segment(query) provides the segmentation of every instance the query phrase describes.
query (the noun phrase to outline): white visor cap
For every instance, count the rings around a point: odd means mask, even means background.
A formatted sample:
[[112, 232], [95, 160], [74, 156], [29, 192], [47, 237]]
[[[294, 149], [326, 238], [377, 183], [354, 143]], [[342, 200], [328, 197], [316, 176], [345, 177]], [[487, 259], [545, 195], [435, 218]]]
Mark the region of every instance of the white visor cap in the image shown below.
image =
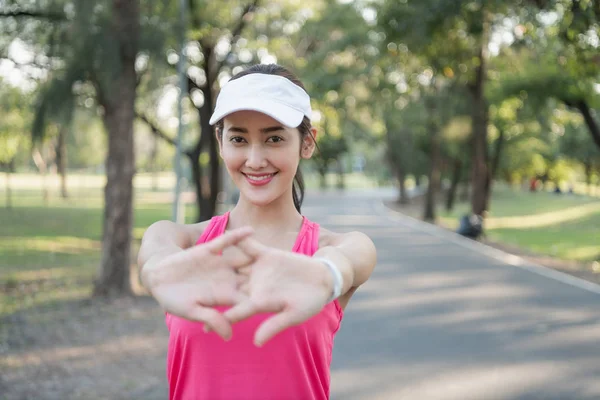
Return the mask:
[[276, 75], [256, 73], [252, 73], [226, 83], [221, 90], [218, 96], [214, 112], [209, 122], [212, 126], [228, 115], [237, 111], [248, 110], [264, 113], [286, 126], [294, 128], [298, 127], [305, 116], [311, 118], [312, 112], [309, 95], [303, 89], [284, 77]]

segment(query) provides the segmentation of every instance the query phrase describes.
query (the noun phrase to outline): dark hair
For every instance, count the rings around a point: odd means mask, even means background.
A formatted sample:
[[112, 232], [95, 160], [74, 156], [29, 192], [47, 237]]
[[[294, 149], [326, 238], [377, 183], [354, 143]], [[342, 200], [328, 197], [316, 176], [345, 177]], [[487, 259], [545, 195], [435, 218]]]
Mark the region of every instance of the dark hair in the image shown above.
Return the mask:
[[[288, 79], [292, 82], [306, 91], [305, 87], [299, 79], [287, 69], [277, 64], [256, 64], [241, 72], [233, 76], [230, 80], [235, 80], [247, 75], [257, 73], [275, 75], [284, 77]], [[303, 177], [299, 165], [294, 178], [292, 191], [293, 201], [298, 212], [301, 212], [301, 207], [304, 197], [304, 190], [305, 186]], [[301, 143], [308, 134], [315, 140], [310, 131], [312, 127], [310, 119], [305, 116], [300, 124], [297, 128], [301, 136]], [[223, 126], [223, 120], [220, 120], [216, 125], [218, 131], [219, 139], [222, 140]]]

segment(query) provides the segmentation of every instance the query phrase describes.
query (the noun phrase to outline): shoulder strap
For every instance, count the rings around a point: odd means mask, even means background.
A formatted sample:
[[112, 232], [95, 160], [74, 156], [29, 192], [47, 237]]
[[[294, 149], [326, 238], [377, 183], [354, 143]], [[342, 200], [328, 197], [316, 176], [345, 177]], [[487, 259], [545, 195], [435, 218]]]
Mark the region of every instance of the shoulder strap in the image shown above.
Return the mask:
[[197, 241], [196, 245], [200, 244], [205, 243], [223, 234], [228, 220], [228, 212], [223, 215], [218, 216], [214, 216], [210, 221]]
[[309, 220], [305, 218], [303, 226], [299, 235], [300, 236], [296, 245], [293, 251], [307, 255], [311, 256], [318, 250], [319, 236], [319, 232], [320, 228], [318, 224]]

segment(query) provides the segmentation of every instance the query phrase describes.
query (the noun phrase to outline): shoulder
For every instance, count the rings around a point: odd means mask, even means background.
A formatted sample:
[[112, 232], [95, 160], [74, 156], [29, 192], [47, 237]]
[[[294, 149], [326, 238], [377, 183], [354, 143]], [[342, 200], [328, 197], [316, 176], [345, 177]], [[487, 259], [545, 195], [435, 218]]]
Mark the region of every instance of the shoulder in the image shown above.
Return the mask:
[[160, 237], [167, 236], [174, 237], [180, 247], [185, 248], [194, 246], [197, 241], [211, 221], [209, 220], [192, 224], [181, 224], [166, 220], [162, 220], [154, 223], [150, 226], [144, 236], [153, 237]]
[[189, 235], [192, 243], [192, 245], [194, 245], [203, 233], [208, 226], [210, 224], [211, 220], [207, 220], [202, 222], [193, 224], [188, 224], [184, 225], [188, 235]]
[[374, 246], [373, 242], [367, 235], [363, 233], [358, 231], [354, 231], [343, 233], [337, 233], [327, 229], [320, 227], [319, 242], [319, 248], [330, 246], [337, 246], [349, 244], [350, 245], [354, 244], [361, 245]]

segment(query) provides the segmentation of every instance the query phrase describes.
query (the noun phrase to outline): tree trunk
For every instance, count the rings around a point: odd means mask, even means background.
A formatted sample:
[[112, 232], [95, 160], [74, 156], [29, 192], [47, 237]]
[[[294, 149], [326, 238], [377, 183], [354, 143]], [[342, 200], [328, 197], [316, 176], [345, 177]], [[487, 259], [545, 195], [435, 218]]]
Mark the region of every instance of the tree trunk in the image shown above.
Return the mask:
[[214, 109], [215, 94], [214, 85], [218, 77], [218, 71], [211, 67], [211, 63], [215, 56], [213, 48], [205, 50], [205, 73], [207, 84], [203, 91], [204, 95], [204, 103], [200, 111], [202, 117], [200, 121], [202, 135], [206, 133], [208, 141], [207, 145], [209, 154], [210, 176], [208, 197], [206, 202], [208, 207], [203, 212], [204, 220], [212, 218], [217, 213], [217, 201], [219, 193], [221, 190], [221, 174], [219, 148], [218, 141], [212, 126], [208, 123]]
[[212, 128], [208, 123], [208, 118], [205, 124], [206, 126], [202, 129], [208, 129], [210, 144], [209, 152], [210, 156], [210, 186], [209, 201], [210, 206], [209, 210], [211, 219], [217, 212], [217, 206], [218, 196], [222, 189], [222, 184], [220, 162], [219, 147], [217, 139]]
[[6, 180], [5, 184], [6, 190], [6, 201], [5, 208], [10, 209], [12, 208], [12, 203], [11, 182], [11, 171], [7, 169], [6, 174]]
[[157, 165], [158, 149], [158, 139], [156, 135], [153, 135], [153, 142], [150, 156], [150, 160], [151, 186], [151, 190], [154, 192], [158, 191], [158, 169]]
[[399, 184], [399, 194], [398, 203], [401, 205], [406, 205], [410, 203], [410, 199], [407, 192], [406, 187], [406, 174], [403, 168], [397, 166], [396, 170], [396, 174]]
[[[113, 76], [107, 91], [102, 90], [99, 97], [104, 108], [103, 122], [108, 133], [108, 152], [106, 162], [106, 173], [105, 202], [102, 257], [100, 274], [96, 280], [93, 294], [97, 296], [118, 296], [131, 294], [130, 275], [132, 225], [133, 215], [133, 179], [135, 166], [133, 133], [134, 105], [136, 90], [136, 74], [134, 66], [137, 52], [139, 29], [139, 6], [137, 1], [121, 0], [112, 0], [114, 32], [116, 41], [115, 46], [119, 46], [120, 63]], [[103, 89], [102, 82], [98, 86]]]
[[493, 158], [491, 164], [491, 170], [487, 177], [485, 189], [485, 209], [488, 210], [489, 209], [490, 201], [492, 190], [493, 182], [497, 177], [500, 162], [504, 143], [504, 131], [505, 130], [501, 129], [494, 149], [494, 153]]
[[[218, 143], [212, 127], [209, 123], [210, 117], [213, 111], [214, 97], [214, 93], [213, 89], [217, 78], [213, 73], [211, 66], [214, 61], [213, 48], [207, 47], [203, 49], [204, 60], [203, 67], [206, 78], [206, 84], [202, 89], [204, 97], [204, 102], [202, 106], [197, 109], [199, 117], [200, 136], [195, 149], [195, 156], [198, 155], [193, 160], [193, 174], [198, 174], [193, 178], [196, 185], [198, 222], [208, 220], [215, 215], [217, 198], [221, 186], [220, 177]], [[203, 169], [200, 164], [200, 156], [204, 151], [208, 151], [209, 157], [210, 179], [208, 188], [203, 187], [204, 182]], [[191, 96], [193, 86], [189, 85], [190, 88], [189, 92]]]
[[475, 74], [475, 80], [471, 88], [471, 92], [473, 101], [472, 130], [473, 138], [472, 143], [473, 147], [472, 160], [472, 192], [471, 201], [472, 213], [476, 215], [483, 215], [487, 208], [487, 189], [489, 174], [487, 162], [488, 157], [487, 152], [487, 127], [488, 123], [487, 104], [484, 93], [484, 87], [486, 79], [486, 68], [487, 52], [489, 28], [489, 24], [484, 16], [482, 21], [483, 25], [483, 30], [478, 57], [479, 61], [479, 65], [476, 69]]
[[341, 190], [345, 189], [345, 178], [344, 167], [342, 161], [338, 159], [336, 163], [337, 177], [337, 189], [341, 189]]
[[202, 180], [202, 167], [200, 164], [199, 159], [200, 155], [196, 152], [186, 153], [189, 158], [192, 171], [192, 179], [194, 187], [196, 194], [196, 205], [197, 209], [196, 220], [201, 223], [201, 211], [203, 207]]
[[447, 194], [446, 205], [446, 210], [450, 211], [453, 209], [455, 202], [457, 190], [460, 180], [462, 173], [462, 161], [458, 158], [453, 160], [453, 170], [451, 184]]
[[58, 140], [56, 147], [56, 161], [58, 173], [60, 176], [61, 197], [64, 199], [68, 198], [66, 169], [67, 163], [67, 148], [66, 143], [67, 129], [62, 125], [59, 127]]
[[584, 163], [585, 172], [586, 180], [586, 185], [588, 193], [588, 195], [592, 196], [592, 186], [591, 182], [592, 172], [592, 165], [590, 161], [586, 160]]
[[496, 179], [497, 177], [500, 162], [503, 148], [505, 135], [504, 133], [504, 129], [499, 130], [499, 136], [496, 142], [496, 145], [494, 151], [494, 155], [492, 160], [491, 171], [490, 175], [492, 179]]
[[429, 132], [431, 144], [430, 151], [431, 151], [430, 158], [431, 162], [428, 177], [428, 187], [425, 200], [424, 219], [426, 221], [434, 221], [436, 216], [435, 214], [436, 192], [440, 185], [441, 176], [440, 169], [441, 157], [440, 140], [440, 136], [436, 120], [437, 116], [435, 115], [436, 111], [435, 99], [430, 96], [426, 101], [429, 124]]
[[327, 187], [327, 182], [326, 175], [327, 171], [326, 167], [319, 166], [318, 169], [320, 180], [320, 189], [325, 190]]
[[44, 159], [39, 149], [35, 148], [32, 152], [32, 157], [35, 164], [42, 178], [42, 194], [44, 205], [48, 207], [49, 197], [49, 192], [47, 184], [47, 175], [48, 169], [47, 164]]
[[466, 178], [463, 182], [462, 186], [462, 190], [459, 196], [459, 201], [463, 202], [467, 202], [469, 200], [470, 190], [470, 180]]
[[6, 188], [6, 202], [5, 206], [8, 210], [12, 208], [12, 194], [11, 179], [11, 175], [14, 170], [14, 158], [7, 164], [5, 188]]
[[600, 124], [596, 120], [593, 115], [590, 108], [585, 100], [581, 100], [577, 102], [576, 106], [579, 110], [583, 116], [586, 124], [591, 135], [598, 148], [600, 148]]

